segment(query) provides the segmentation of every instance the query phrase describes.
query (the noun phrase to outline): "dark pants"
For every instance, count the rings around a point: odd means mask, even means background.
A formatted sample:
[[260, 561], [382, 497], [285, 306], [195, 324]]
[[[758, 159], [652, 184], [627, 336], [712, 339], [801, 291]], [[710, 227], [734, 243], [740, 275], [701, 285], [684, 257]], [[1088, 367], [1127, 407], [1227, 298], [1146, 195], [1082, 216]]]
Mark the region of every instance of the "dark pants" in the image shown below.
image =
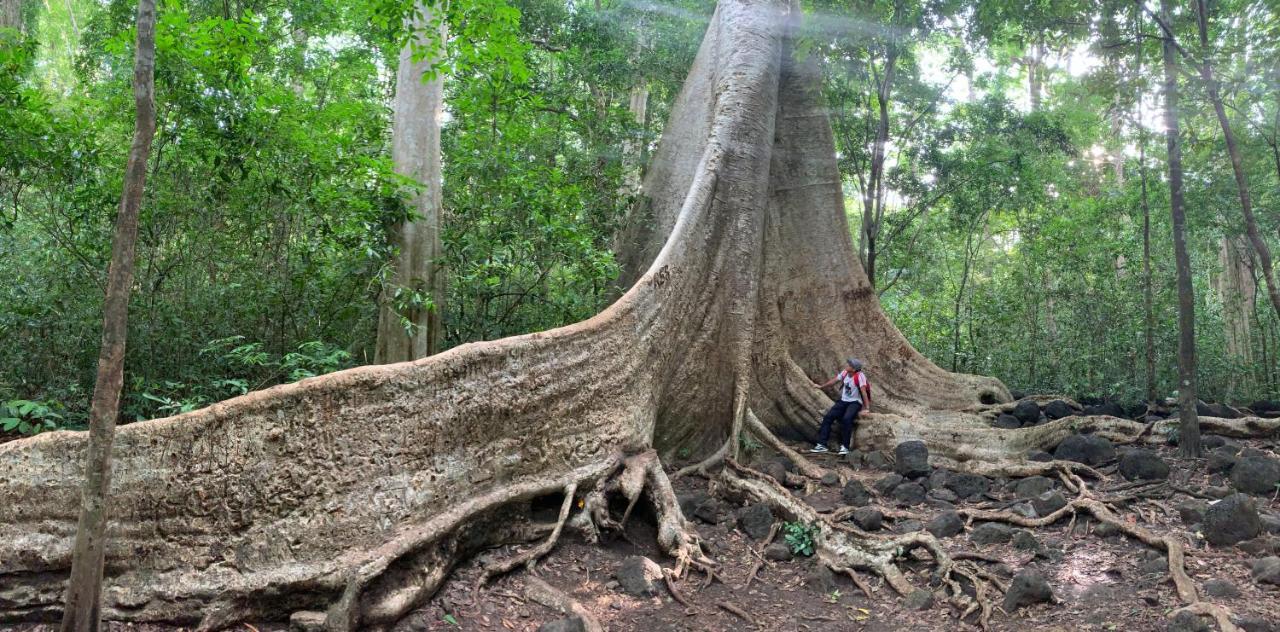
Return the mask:
[[862, 407], [862, 402], [851, 402], [837, 401], [822, 418], [818, 440], [818, 445], [826, 445], [830, 438], [833, 423], [837, 418], [841, 420], [841, 446], [850, 447], [856, 419]]

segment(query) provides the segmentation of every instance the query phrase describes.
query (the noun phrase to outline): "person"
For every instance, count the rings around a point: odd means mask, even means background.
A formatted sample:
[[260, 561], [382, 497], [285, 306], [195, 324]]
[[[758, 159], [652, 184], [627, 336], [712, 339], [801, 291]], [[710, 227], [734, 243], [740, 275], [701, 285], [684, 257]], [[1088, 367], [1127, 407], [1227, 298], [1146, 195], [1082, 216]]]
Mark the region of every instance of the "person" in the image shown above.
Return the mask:
[[821, 423], [818, 442], [809, 452], [814, 453], [825, 453], [829, 451], [827, 444], [830, 438], [833, 423], [837, 419], [841, 419], [841, 438], [838, 455], [848, 455], [856, 419], [862, 411], [870, 412], [870, 387], [866, 377], [862, 371], [863, 365], [860, 360], [849, 358], [846, 362], [846, 368], [825, 383], [813, 382], [820, 388], [825, 389], [838, 382], [842, 383], [840, 399], [828, 411], [824, 416]]

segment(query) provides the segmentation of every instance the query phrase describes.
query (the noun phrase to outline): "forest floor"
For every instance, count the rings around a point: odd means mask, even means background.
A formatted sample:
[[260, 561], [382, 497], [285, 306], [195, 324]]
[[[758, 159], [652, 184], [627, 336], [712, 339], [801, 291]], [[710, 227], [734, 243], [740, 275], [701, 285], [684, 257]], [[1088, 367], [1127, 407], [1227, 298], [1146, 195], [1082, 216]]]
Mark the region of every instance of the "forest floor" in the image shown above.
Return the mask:
[[[681, 605], [659, 580], [652, 595], [639, 597], [624, 593], [614, 575], [628, 558], [642, 555], [663, 565], [671, 563], [658, 549], [653, 516], [643, 502], [637, 505], [624, 537], [606, 535], [600, 544], [590, 544], [568, 529], [554, 550], [536, 566], [536, 576], [579, 601], [610, 632], [718, 631], [765, 630], [776, 632], [819, 630], [879, 631], [977, 629], [973, 618], [959, 624], [951, 607], [938, 603], [925, 610], [912, 610], [878, 578], [863, 574], [875, 595], [869, 599], [847, 578], [820, 573], [808, 557], [766, 562], [748, 586], [748, 575], [762, 560], [763, 542], [750, 538], [738, 525], [737, 508], [725, 503], [691, 518], [719, 565], [714, 582], [695, 570], [675, 584], [690, 606]], [[1001, 562], [988, 567], [1005, 577], [1030, 566], [1042, 572], [1054, 592], [1054, 602], [1029, 605], [1009, 614], [997, 609], [991, 620], [992, 630], [1089, 631], [1170, 630], [1166, 615], [1180, 605], [1160, 553], [1123, 535], [1099, 535], [1099, 524], [1083, 515], [1031, 530], [1035, 544], [1023, 536], [1009, 543], [980, 546], [971, 541], [972, 526], [942, 541], [948, 552], [977, 552]], [[1187, 571], [1203, 593], [1204, 582], [1219, 577], [1238, 589], [1237, 597], [1203, 597], [1230, 609], [1247, 631], [1280, 630], [1280, 586], [1256, 583], [1250, 573], [1250, 561], [1280, 552], [1280, 534], [1266, 534], [1235, 547], [1210, 547], [1183, 521], [1177, 506], [1193, 499], [1176, 493], [1168, 499], [1138, 501], [1123, 508], [1124, 519], [1162, 534], [1175, 534], [1188, 543]], [[525, 596], [530, 571], [520, 570], [495, 580], [472, 595], [484, 555], [463, 563], [431, 601], [395, 626], [395, 630], [531, 631], [566, 616]], [[1158, 451], [1171, 468], [1170, 483], [1211, 496], [1223, 494], [1230, 483], [1220, 474], [1208, 474], [1205, 460], [1178, 459], [1173, 448], [1165, 446]], [[1016, 502], [1015, 480], [993, 479], [990, 493], [955, 502], [956, 507], [1005, 508]], [[924, 523], [950, 507], [934, 498], [904, 510], [873, 490], [869, 506], [909, 512]], [[822, 513], [844, 506], [840, 485], [823, 487], [805, 499]], [[933, 566], [921, 553], [903, 566], [914, 585], [927, 588]], [[1107, 480], [1089, 482], [1094, 491], [1125, 486], [1114, 461], [1099, 468]], [[848, 470], [870, 490], [892, 470], [861, 466]], [[707, 490], [707, 480], [692, 476], [674, 480], [677, 491], [687, 497]], [[1280, 500], [1273, 495], [1253, 497], [1260, 514], [1280, 515]], [[883, 530], [893, 532], [918, 529], [921, 524], [885, 516]], [[1280, 456], [1280, 440], [1232, 440]], [[286, 622], [259, 622], [240, 630], [288, 630]], [[110, 623], [106, 629], [155, 631], [175, 628]], [[7, 629], [42, 632], [55, 626], [26, 625]], [[839, 461], [836, 455], [820, 455], [815, 460], [830, 467]], [[485, 554], [502, 557], [513, 552], [509, 547]]]

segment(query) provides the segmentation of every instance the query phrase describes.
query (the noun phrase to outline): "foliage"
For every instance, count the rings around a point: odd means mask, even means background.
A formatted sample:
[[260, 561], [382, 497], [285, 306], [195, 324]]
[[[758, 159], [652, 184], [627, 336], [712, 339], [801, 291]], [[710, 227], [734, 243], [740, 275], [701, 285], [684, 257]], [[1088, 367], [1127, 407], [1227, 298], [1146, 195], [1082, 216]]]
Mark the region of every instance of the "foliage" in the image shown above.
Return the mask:
[[46, 431], [59, 429], [65, 427], [64, 416], [55, 411], [61, 409], [61, 405], [56, 402], [44, 402], [18, 399], [0, 403], [0, 430], [7, 432], [16, 432], [22, 435], [34, 435]]
[[790, 521], [783, 524], [782, 531], [785, 542], [793, 554], [809, 557], [813, 555], [815, 548], [815, 538], [819, 532], [817, 525]]

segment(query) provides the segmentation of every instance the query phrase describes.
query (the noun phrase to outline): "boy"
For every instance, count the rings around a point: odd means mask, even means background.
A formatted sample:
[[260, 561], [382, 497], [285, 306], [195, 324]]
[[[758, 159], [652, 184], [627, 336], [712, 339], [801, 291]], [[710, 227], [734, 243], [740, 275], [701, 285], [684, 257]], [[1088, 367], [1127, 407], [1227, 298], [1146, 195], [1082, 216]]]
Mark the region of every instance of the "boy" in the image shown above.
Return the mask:
[[870, 388], [866, 377], [862, 372], [862, 362], [856, 359], [850, 358], [846, 362], [846, 368], [830, 380], [823, 384], [814, 381], [815, 386], [824, 389], [838, 382], [842, 383], [840, 400], [835, 403], [824, 416], [821, 423], [818, 443], [808, 452], [815, 453], [825, 453], [829, 451], [826, 444], [829, 440], [833, 423], [838, 417], [841, 421], [841, 440], [838, 455], [848, 455], [856, 418], [862, 410], [870, 412]]

